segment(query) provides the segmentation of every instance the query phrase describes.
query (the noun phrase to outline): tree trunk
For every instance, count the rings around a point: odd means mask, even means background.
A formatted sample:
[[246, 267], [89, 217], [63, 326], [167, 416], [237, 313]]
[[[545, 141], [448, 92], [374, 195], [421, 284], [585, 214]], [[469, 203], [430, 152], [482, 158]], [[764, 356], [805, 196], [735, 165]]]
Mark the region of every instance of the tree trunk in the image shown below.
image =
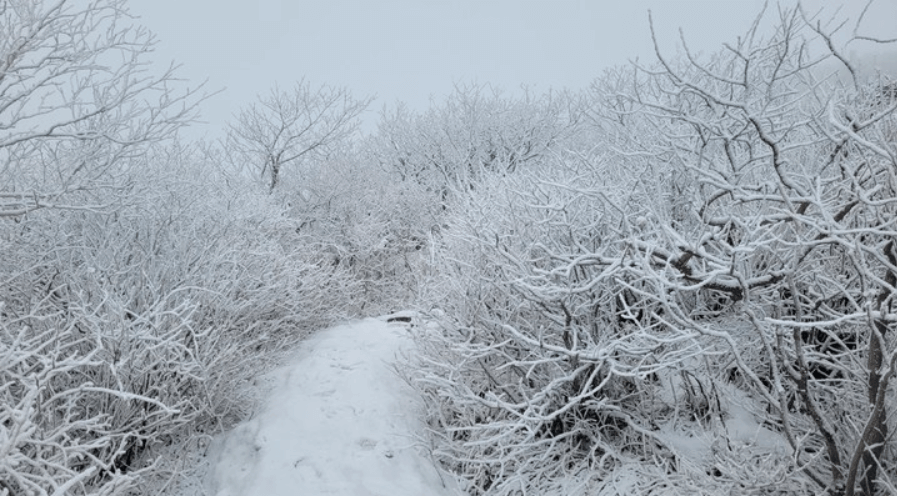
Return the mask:
[[[885, 352], [884, 348], [888, 327], [883, 317], [875, 321], [875, 334], [871, 336], [867, 361], [868, 379], [868, 398], [873, 411], [858, 448], [862, 450], [862, 477], [860, 481], [864, 496], [873, 496], [875, 492], [875, 485], [888, 431], [886, 409], [884, 399], [889, 377], [882, 377], [882, 367]], [[886, 286], [877, 299], [876, 309], [883, 314], [887, 312], [890, 299], [897, 284], [897, 274], [892, 270], [888, 270], [885, 279]], [[895, 244], [892, 240], [885, 246], [884, 253], [892, 267], [897, 266], [897, 254], [895, 254]], [[850, 495], [854, 489], [850, 483], [847, 489]], [[853, 476], [858, 474], [851, 474], [850, 481], [852, 482]]]

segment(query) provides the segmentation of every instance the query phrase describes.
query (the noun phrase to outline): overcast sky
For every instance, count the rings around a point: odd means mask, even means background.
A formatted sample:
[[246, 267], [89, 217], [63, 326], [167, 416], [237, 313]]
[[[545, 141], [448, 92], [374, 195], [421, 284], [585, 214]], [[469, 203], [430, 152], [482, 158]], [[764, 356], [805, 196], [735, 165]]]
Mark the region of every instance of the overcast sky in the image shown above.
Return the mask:
[[[356, 97], [377, 96], [372, 113], [399, 100], [419, 109], [451, 92], [454, 82], [488, 82], [512, 92], [523, 84], [539, 90], [586, 87], [605, 67], [623, 64], [634, 58], [649, 59], [653, 56], [647, 13], [651, 9], [661, 42], [673, 54], [680, 27], [692, 47], [710, 52], [743, 32], [764, 4], [759, 0], [254, 0], [130, 0], [131, 13], [158, 35], [160, 42], [154, 60], [182, 64], [179, 75], [195, 82], [207, 80], [208, 91], [224, 90], [203, 105], [208, 135], [213, 138], [231, 115], [276, 84], [288, 86], [301, 77], [312, 83], [348, 87]], [[868, 15], [868, 34], [897, 36], [897, 0], [877, 0]], [[804, 2], [810, 10], [825, 6], [826, 12], [834, 13], [838, 2], [815, 0]], [[855, 17], [865, 1], [847, 0], [841, 12]]]

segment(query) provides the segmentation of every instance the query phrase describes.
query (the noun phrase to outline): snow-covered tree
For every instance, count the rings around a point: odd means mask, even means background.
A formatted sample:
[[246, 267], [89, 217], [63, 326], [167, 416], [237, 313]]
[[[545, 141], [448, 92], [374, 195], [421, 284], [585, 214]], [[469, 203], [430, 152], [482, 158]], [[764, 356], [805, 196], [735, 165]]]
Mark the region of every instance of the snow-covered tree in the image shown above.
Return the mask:
[[[607, 74], [592, 110], [606, 137], [603, 150], [569, 150], [523, 173], [487, 184], [454, 213], [445, 237], [444, 278], [432, 301], [445, 311], [441, 330], [422, 333], [427, 353], [414, 379], [431, 401], [431, 421], [442, 440], [434, 454], [469, 480], [474, 493], [558, 492], [560, 487], [599, 491], [625, 476], [632, 490], [667, 493], [732, 490], [750, 493], [882, 494], [893, 490], [895, 474], [889, 468], [889, 413], [894, 407], [890, 382], [897, 364], [892, 303], [897, 288], [894, 213], [897, 179], [897, 104], [890, 79], [865, 80], [842, 53], [844, 44], [863, 37], [839, 40], [837, 31], [797, 8], [776, 10], [772, 27], [761, 16], [742, 37], [706, 58], [684, 49], [681, 58], [666, 58], [658, 46], [658, 65]], [[825, 60], [838, 61], [844, 72], [821, 73]]]
[[288, 214], [297, 224], [301, 242], [327, 259], [329, 264], [347, 270], [364, 289], [363, 296], [353, 308], [360, 312], [387, 312], [412, 305], [427, 270], [425, 262], [429, 250], [431, 233], [437, 229], [442, 211], [420, 184], [401, 181], [395, 171], [380, 167], [371, 158], [370, 139], [356, 147], [348, 147], [307, 169], [300, 180], [284, 179], [278, 195], [289, 206]]
[[249, 380], [276, 363], [282, 353], [311, 332], [332, 322], [356, 301], [360, 287], [340, 267], [331, 267], [296, 233], [296, 225], [270, 195], [227, 183], [210, 163], [189, 147], [169, 144], [152, 147], [138, 162], [140, 173], [132, 176], [128, 202], [107, 211], [39, 209], [0, 226], [0, 281], [0, 385], [0, 452], [8, 454], [0, 462], [0, 475], [12, 494], [59, 490], [61, 494], [110, 494], [135, 481], [164, 476], [173, 461], [153, 459], [166, 446], [222, 429], [247, 415], [255, 403]]
[[94, 192], [101, 190], [108, 192], [126, 186], [125, 174], [131, 158], [140, 154], [148, 145], [168, 137], [193, 117], [196, 100], [190, 90], [176, 90], [172, 68], [160, 75], [149, 72], [147, 58], [154, 44], [153, 36], [143, 28], [135, 27], [125, 12], [124, 0], [93, 0], [88, 2], [16, 0], [7, 0], [0, 4], [0, 216], [14, 217], [42, 207], [100, 208], [109, 200], [97, 198]]
[[300, 81], [287, 91], [275, 86], [268, 95], [260, 97], [259, 101], [241, 110], [235, 123], [229, 125], [225, 146], [231, 156], [230, 160], [242, 167], [247, 167], [265, 181], [272, 192], [281, 181], [285, 166], [295, 168], [300, 165], [324, 158], [355, 132], [359, 124], [358, 118], [370, 103], [370, 99], [359, 100], [352, 97], [347, 89], [325, 86], [313, 89], [309, 82]]
[[[865, 494], [875, 494], [893, 474], [880, 473], [888, 428], [887, 388], [897, 356], [890, 337], [891, 303], [897, 289], [897, 253], [893, 243], [897, 153], [894, 140], [897, 127], [897, 103], [887, 79], [859, 80], [858, 71], [842, 53], [833, 31], [798, 9], [779, 11], [775, 33], [764, 39], [756, 27], [717, 56], [702, 61], [686, 50], [686, 59], [677, 64], [660, 55], [660, 73], [645, 73], [644, 91], [633, 98], [658, 131], [649, 150], [662, 150], [695, 183], [694, 216], [682, 221], [655, 212], [650, 221], [651, 230], [664, 234], [659, 240], [630, 242], [664, 283], [664, 293], [646, 299], [666, 309], [660, 321], [708, 335], [719, 331], [722, 319], [750, 323], [752, 334], [764, 351], [751, 363], [731, 341], [735, 367], [753, 391], [777, 413], [776, 425], [787, 438], [797, 460], [808, 464], [804, 473], [822, 487], [854, 494], [859, 484]], [[813, 68], [827, 58], [839, 61], [850, 78], [842, 85], [833, 74], [823, 78]], [[690, 294], [709, 303], [699, 308], [681, 303], [670, 304], [669, 294]], [[822, 452], [821, 463], [803, 462]]]
[[527, 91], [522, 96], [512, 97], [485, 85], [458, 85], [445, 101], [423, 113], [415, 113], [400, 105], [383, 115], [377, 134], [379, 146], [375, 156], [382, 165], [398, 172], [402, 180], [416, 181], [435, 190], [455, 189], [461, 191], [470, 191], [485, 174], [512, 172], [544, 156], [570, 134], [581, 116], [571, 96], [566, 94], [535, 95]]
[[130, 18], [123, 0], [96, 0], [85, 2], [0, 0], [0, 494], [123, 494], [139, 480], [173, 474], [155, 455], [161, 447], [229, 426], [253, 406], [252, 390], [245, 382], [275, 363], [281, 352], [318, 327], [328, 324], [356, 299], [356, 286], [343, 270], [322, 263], [317, 253], [302, 243], [291, 220], [270, 196], [231, 184], [209, 157], [176, 140], [176, 130], [193, 118], [197, 97], [189, 90], [179, 91], [171, 70], [154, 75], [147, 59], [154, 38]]

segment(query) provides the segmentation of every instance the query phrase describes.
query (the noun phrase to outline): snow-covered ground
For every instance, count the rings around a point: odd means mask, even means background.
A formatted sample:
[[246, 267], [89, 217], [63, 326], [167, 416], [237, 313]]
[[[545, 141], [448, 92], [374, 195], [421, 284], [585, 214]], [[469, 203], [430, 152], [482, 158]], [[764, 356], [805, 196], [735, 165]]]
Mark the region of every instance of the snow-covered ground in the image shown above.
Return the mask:
[[207, 480], [210, 494], [217, 496], [338, 495], [366, 496], [371, 495], [393, 496], [450, 495], [460, 494], [446, 474], [440, 474], [420, 447], [419, 437], [423, 432], [419, 400], [393, 369], [395, 357], [413, 343], [402, 323], [388, 323], [385, 317], [337, 327], [319, 333], [307, 341], [291, 364], [273, 373], [274, 384], [259, 414], [238, 426], [212, 444], [209, 453], [211, 465]]

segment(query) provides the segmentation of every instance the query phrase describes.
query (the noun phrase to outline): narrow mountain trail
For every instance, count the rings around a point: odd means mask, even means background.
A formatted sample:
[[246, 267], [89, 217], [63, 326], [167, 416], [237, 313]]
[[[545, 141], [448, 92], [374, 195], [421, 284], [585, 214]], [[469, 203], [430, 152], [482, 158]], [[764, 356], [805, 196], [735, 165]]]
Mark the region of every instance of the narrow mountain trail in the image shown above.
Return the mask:
[[411, 388], [392, 369], [397, 354], [413, 345], [405, 325], [381, 319], [369, 319], [320, 332], [304, 343], [292, 364], [273, 373], [274, 385], [258, 415], [239, 425], [215, 444], [208, 482], [214, 496], [342, 495], [350, 496], [447, 496], [460, 494], [446, 474], [440, 474], [418, 446], [418, 437], [423, 431], [420, 402]]

